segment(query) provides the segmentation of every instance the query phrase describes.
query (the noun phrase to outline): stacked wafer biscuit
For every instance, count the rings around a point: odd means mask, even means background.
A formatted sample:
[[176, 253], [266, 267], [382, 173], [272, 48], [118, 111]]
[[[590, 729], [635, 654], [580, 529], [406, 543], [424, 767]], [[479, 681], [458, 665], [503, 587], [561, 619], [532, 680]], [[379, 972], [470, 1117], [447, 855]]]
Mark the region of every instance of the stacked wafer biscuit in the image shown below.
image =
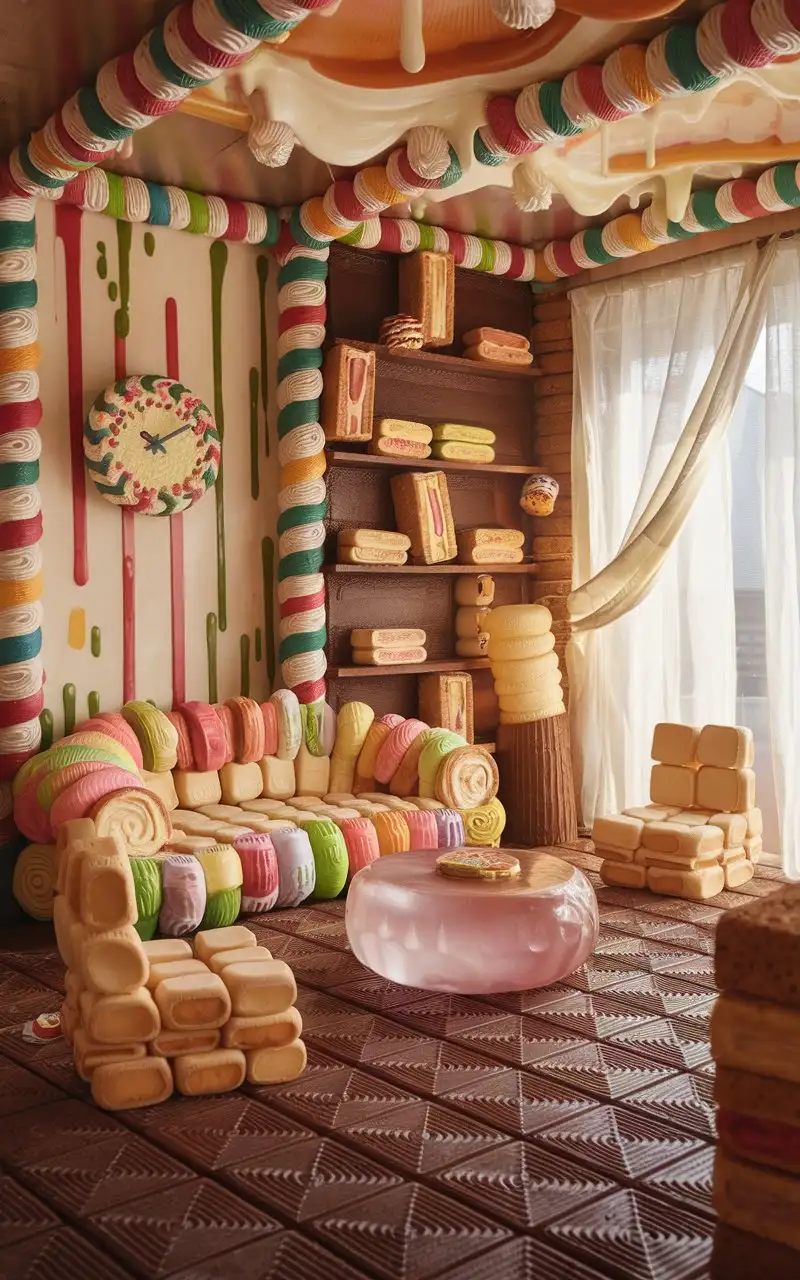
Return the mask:
[[378, 456], [399, 457], [413, 459], [427, 459], [431, 454], [431, 442], [433, 435], [431, 427], [424, 423], [393, 418], [381, 418], [374, 424], [372, 437], [369, 446], [369, 452]]
[[710, 1033], [712, 1054], [716, 1064], [715, 1093], [718, 1139], [714, 1173], [714, 1206], [720, 1220], [711, 1273], [714, 1277], [800, 1276], [800, 886], [790, 886], [720, 917], [716, 937], [716, 981], [722, 992], [713, 1012]]
[[520, 334], [484, 326], [465, 332], [462, 337], [465, 358], [481, 362], [523, 367], [529, 366], [533, 361], [529, 340]]
[[412, 540], [403, 533], [390, 530], [380, 530], [361, 528], [347, 528], [339, 531], [337, 538], [337, 562], [344, 564], [373, 564], [393, 566], [406, 564]]
[[398, 278], [398, 289], [400, 312], [418, 319], [422, 329], [424, 345], [432, 347], [450, 346], [454, 336], [455, 274], [454, 258], [452, 254], [424, 250], [402, 256], [399, 263]]
[[457, 535], [458, 558], [460, 563], [474, 565], [496, 565], [521, 563], [524, 559], [524, 546], [525, 536], [522, 531], [504, 528], [482, 527], [474, 527], [458, 531]]
[[488, 573], [474, 576], [463, 576], [456, 581], [455, 598], [457, 606], [455, 617], [455, 653], [462, 657], [483, 657], [487, 654], [489, 634], [485, 624], [495, 597], [495, 581]]
[[432, 429], [432, 449], [434, 457], [445, 460], [480, 463], [492, 463], [495, 458], [494, 446], [496, 437], [493, 431], [485, 427], [455, 423], [437, 423]]
[[418, 628], [362, 628], [351, 631], [351, 640], [353, 661], [355, 665], [382, 666], [416, 664], [426, 662], [426, 631]]
[[192, 945], [181, 939], [142, 943], [134, 927], [138, 917], [134, 886], [126, 851], [119, 840], [94, 836], [93, 823], [83, 819], [65, 824], [59, 836], [59, 890], [54, 917], [58, 947], [67, 969], [61, 1019], [63, 1035], [73, 1046], [77, 1073], [91, 1085], [94, 1102], [105, 1109], [115, 1110], [160, 1104], [174, 1089], [191, 1096], [223, 1092], [240, 1087], [246, 1077], [253, 1084], [275, 1083], [294, 1078], [306, 1067], [300, 1016], [292, 1007], [297, 995], [292, 970], [256, 945], [255, 934], [241, 926], [200, 932]]
[[551, 615], [547, 608], [535, 604], [502, 606], [491, 611], [485, 623], [489, 635], [488, 650], [500, 712], [500, 725], [523, 724], [562, 714], [565, 710], [561, 690], [561, 675], [558, 659], [554, 651], [555, 640], [551, 631]]
[[625, 809], [621, 814], [597, 817], [592, 832], [598, 853], [605, 858], [599, 873], [606, 884], [650, 889], [655, 892], [693, 899], [709, 899], [726, 888], [737, 888], [751, 879], [761, 852], [762, 815], [755, 805], [755, 776], [751, 768], [754, 748], [750, 729], [710, 725], [700, 728], [663, 722], [654, 728], [649, 805]]

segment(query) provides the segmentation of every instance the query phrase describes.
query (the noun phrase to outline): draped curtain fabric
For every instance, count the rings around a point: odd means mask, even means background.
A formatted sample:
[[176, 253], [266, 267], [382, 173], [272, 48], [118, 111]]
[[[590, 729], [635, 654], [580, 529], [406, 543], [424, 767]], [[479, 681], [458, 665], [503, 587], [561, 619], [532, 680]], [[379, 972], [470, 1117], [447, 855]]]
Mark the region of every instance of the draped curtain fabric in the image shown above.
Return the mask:
[[764, 573], [767, 674], [773, 774], [784, 871], [794, 879], [800, 876], [800, 237], [781, 243], [767, 313], [766, 413], [764, 497]]
[[[730, 459], [724, 435], [766, 314], [769, 283], [777, 247], [761, 251], [748, 246], [630, 278], [586, 287], [572, 293], [575, 384], [573, 431], [573, 524], [575, 559], [570, 611], [576, 630], [568, 651], [572, 729], [583, 821], [647, 800], [653, 725], [661, 720], [735, 723], [736, 697], [735, 621], [730, 516]], [[800, 379], [796, 380], [796, 406], [800, 406]]]

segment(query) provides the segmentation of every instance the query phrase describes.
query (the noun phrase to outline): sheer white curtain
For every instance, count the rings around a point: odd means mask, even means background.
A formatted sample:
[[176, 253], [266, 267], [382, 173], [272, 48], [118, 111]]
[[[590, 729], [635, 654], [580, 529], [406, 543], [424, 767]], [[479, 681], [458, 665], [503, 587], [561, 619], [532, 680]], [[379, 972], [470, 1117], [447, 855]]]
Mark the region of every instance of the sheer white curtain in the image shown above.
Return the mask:
[[764, 501], [765, 509], [765, 534], [764, 551], [767, 670], [773, 770], [784, 871], [793, 878], [800, 878], [800, 237], [780, 244], [767, 317], [767, 361]]
[[[582, 585], [613, 561], [656, 489], [706, 380], [740, 295], [743, 277], [753, 272], [757, 256], [755, 246], [746, 247], [621, 280], [587, 287], [572, 293], [576, 382], [573, 427], [573, 526], [575, 549], [574, 586]], [[647, 800], [652, 726], [660, 720], [735, 722], [736, 701], [735, 615], [730, 525], [730, 457], [723, 440], [687, 520], [646, 598], [625, 616], [602, 628], [582, 633], [570, 648], [570, 710], [583, 820]]]

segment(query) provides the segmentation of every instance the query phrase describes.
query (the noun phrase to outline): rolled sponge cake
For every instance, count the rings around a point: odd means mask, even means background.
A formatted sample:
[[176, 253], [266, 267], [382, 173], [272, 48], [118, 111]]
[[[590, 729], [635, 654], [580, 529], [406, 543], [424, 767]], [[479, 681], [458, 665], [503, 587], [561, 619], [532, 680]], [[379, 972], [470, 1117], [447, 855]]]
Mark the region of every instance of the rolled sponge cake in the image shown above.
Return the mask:
[[716, 931], [715, 972], [717, 986], [724, 991], [732, 991], [800, 1009], [800, 885], [788, 885], [771, 894], [721, 916]]

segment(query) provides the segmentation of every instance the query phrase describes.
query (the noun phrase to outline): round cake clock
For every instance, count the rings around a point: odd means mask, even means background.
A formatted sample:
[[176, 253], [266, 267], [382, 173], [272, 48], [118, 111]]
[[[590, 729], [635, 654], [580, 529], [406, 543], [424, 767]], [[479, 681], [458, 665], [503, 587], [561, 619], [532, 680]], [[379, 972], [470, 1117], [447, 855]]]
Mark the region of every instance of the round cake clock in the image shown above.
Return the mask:
[[88, 472], [101, 495], [112, 503], [148, 515], [172, 515], [193, 505], [214, 485], [219, 470], [221, 445], [213, 415], [201, 399], [179, 382], [160, 375], [136, 375], [116, 382], [97, 397], [89, 412], [84, 427], [84, 451]]

